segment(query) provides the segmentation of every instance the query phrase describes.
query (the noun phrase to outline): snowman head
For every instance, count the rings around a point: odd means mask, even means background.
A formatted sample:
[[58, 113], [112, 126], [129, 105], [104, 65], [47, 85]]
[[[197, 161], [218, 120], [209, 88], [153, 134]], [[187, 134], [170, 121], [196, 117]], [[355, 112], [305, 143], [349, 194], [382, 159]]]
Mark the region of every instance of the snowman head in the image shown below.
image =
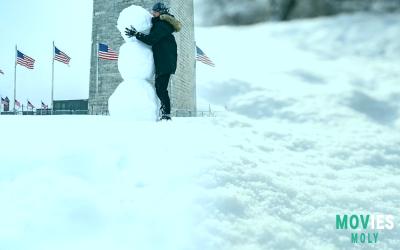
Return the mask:
[[117, 22], [117, 27], [125, 41], [130, 42], [136, 41], [136, 37], [128, 38], [125, 34], [125, 28], [132, 26], [139, 32], [143, 33], [148, 34], [152, 25], [151, 20], [152, 17], [150, 13], [142, 7], [137, 5], [133, 5], [127, 8], [126, 8], [121, 12]]

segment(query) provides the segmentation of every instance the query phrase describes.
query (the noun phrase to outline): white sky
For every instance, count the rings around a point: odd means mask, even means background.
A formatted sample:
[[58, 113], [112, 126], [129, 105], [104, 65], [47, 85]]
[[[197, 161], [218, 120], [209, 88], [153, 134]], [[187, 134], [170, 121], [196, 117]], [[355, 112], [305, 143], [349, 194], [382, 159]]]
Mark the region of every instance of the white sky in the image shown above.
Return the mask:
[[0, 97], [8, 96], [11, 101], [13, 97], [15, 50], [16, 43], [20, 51], [36, 60], [34, 71], [18, 65], [17, 69], [17, 100], [25, 105], [28, 98], [36, 107], [40, 107], [41, 99], [48, 105], [51, 97], [52, 42], [55, 41], [55, 45], [71, 57], [70, 67], [59, 62], [55, 61], [55, 99], [74, 99], [87, 98], [89, 89], [89, 77], [91, 42], [92, 10], [92, 0], [0, 0], [0, 68], [5, 74], [0, 76]]

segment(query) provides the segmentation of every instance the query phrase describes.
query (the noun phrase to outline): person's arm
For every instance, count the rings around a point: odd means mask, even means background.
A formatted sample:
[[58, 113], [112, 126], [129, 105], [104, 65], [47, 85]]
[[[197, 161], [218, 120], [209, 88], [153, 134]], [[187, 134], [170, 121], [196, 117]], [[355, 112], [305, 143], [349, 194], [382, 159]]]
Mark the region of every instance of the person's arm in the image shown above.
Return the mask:
[[156, 25], [149, 35], [145, 35], [145, 34], [139, 32], [136, 34], [136, 38], [141, 41], [151, 46], [152, 46], [158, 42], [161, 39], [171, 33], [165, 23], [161, 22], [157, 24]]

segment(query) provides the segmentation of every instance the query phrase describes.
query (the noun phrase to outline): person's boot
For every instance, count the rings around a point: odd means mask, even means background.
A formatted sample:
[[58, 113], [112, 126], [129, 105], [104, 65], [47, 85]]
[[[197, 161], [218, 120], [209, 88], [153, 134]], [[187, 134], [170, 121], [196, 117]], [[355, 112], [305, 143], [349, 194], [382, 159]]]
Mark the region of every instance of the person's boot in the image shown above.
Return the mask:
[[172, 120], [170, 114], [163, 114], [160, 119], [160, 121], [167, 120], [165, 121]]
[[161, 118], [165, 112], [165, 106], [163, 105], [161, 105], [159, 111], [159, 118]]
[[170, 114], [166, 114], [165, 107], [165, 105], [161, 105], [159, 112], [159, 121], [167, 120], [171, 120], [171, 116]]

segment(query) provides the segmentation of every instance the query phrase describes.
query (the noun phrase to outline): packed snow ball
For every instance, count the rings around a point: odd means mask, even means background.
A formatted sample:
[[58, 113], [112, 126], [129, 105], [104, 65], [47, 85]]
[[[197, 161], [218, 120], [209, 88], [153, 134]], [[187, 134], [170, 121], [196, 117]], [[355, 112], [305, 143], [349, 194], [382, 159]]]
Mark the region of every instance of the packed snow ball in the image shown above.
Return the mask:
[[125, 41], [127, 42], [131, 41], [135, 41], [136, 39], [135, 37], [129, 38], [125, 35], [125, 28], [132, 26], [139, 32], [147, 34], [149, 33], [152, 25], [151, 21], [152, 17], [150, 13], [147, 10], [140, 6], [133, 5], [126, 8], [121, 12], [117, 22], [117, 27]]
[[109, 99], [109, 111], [111, 116], [120, 119], [132, 120], [141, 121], [154, 121], [158, 118], [156, 116], [157, 104], [157, 100], [152, 85], [147, 81], [138, 79], [133, 81], [125, 81], [120, 84], [113, 94]]
[[154, 64], [153, 53], [150, 47], [139, 41], [135, 41], [131, 42], [124, 43], [120, 48], [118, 62], [118, 69], [121, 75], [124, 80], [133, 80], [137, 79], [152, 80], [154, 73]]

